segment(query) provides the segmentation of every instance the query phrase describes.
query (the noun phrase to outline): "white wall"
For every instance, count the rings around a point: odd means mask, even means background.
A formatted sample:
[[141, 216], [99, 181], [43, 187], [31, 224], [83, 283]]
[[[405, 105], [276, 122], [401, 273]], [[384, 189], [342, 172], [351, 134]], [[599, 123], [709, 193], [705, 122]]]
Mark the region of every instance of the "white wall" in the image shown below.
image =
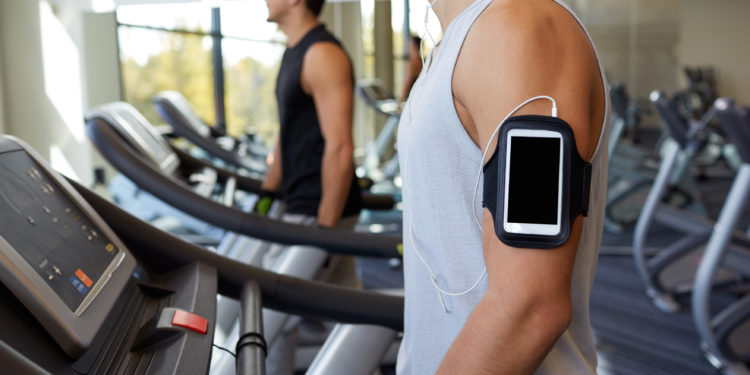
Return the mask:
[[81, 65], [82, 29], [82, 1], [56, 1], [52, 4], [46, 0], [1, 0], [0, 5], [0, 57], [3, 70], [2, 85], [4, 103], [5, 131], [27, 142], [59, 171], [86, 184], [92, 180], [90, 143], [85, 134], [83, 120], [83, 81]]
[[679, 33], [679, 0], [569, 0], [570, 4], [577, 12], [591, 34], [610, 81], [624, 83], [631, 94], [646, 98], [652, 90], [659, 89], [671, 92], [678, 88], [675, 73], [679, 62], [675, 59]]
[[[83, 53], [84, 60], [85, 93], [84, 108], [89, 109], [107, 103], [122, 100], [122, 90], [121, 86], [119, 53], [118, 49], [116, 17], [114, 11], [104, 13], [84, 13], [83, 18], [84, 49]], [[92, 164], [94, 168], [104, 168], [106, 181], [118, 173], [99, 153], [96, 148], [92, 148]], [[103, 190], [100, 194], [106, 194]]]
[[83, 14], [84, 75], [86, 83], [85, 98], [85, 108], [90, 108], [110, 102], [121, 100], [120, 62], [118, 53], [116, 17], [114, 11], [105, 13], [87, 13]]
[[611, 81], [625, 82], [630, 91], [642, 97], [646, 97], [651, 90], [660, 89], [670, 94], [687, 86], [683, 70], [684, 66], [714, 66], [717, 72], [720, 95], [733, 96], [740, 102], [750, 105], [750, 48], [746, 37], [750, 34], [750, 1], [730, 0], [566, 0], [581, 17], [591, 33]]
[[[748, 41], [750, 34], [750, 2], [733, 0], [715, 0], [711, 1], [697, 0], [682, 0], [682, 6], [680, 10], [680, 42], [678, 50], [678, 55], [681, 65], [711, 65], [715, 67], [717, 75], [719, 95], [733, 97], [741, 104], [750, 105], [750, 45]], [[680, 72], [681, 82], [685, 81]]]

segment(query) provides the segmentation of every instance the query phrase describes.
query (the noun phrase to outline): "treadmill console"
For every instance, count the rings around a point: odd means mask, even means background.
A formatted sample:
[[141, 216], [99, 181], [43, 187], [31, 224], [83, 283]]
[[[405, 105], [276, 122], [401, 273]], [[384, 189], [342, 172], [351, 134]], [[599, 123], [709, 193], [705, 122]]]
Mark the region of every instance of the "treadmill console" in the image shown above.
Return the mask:
[[75, 357], [85, 351], [98, 331], [135, 267], [135, 260], [109, 229], [66, 182], [34, 160], [37, 156], [29, 149], [24, 150], [23, 143], [0, 137], [0, 279], [39, 321], [69, 356]]
[[145, 118], [130, 104], [123, 102], [114, 102], [102, 106], [97, 109], [91, 111], [86, 115], [87, 119], [102, 118], [114, 126], [117, 132], [124, 138], [143, 155], [147, 157], [165, 173], [170, 174], [174, 172], [179, 166], [179, 159], [167, 142]]

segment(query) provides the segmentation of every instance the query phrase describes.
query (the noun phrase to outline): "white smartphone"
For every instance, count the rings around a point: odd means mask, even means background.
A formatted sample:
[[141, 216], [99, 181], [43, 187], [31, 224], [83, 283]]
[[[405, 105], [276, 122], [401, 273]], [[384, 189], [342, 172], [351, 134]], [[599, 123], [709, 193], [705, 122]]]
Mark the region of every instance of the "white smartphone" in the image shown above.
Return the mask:
[[526, 129], [510, 129], [506, 135], [506, 145], [503, 225], [506, 232], [518, 234], [549, 235], [558, 235], [561, 230], [562, 211], [563, 139], [562, 134], [554, 131]]

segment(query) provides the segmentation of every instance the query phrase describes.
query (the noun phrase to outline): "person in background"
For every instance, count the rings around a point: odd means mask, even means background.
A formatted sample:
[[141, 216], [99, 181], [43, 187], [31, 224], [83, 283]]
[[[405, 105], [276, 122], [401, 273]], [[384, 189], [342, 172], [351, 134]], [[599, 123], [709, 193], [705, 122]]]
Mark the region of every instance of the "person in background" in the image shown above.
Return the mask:
[[418, 36], [412, 35], [409, 40], [408, 51], [405, 70], [405, 77], [401, 95], [398, 100], [404, 103], [407, 99], [410, 92], [422, 69], [423, 65], [420, 45], [421, 47], [422, 39]]
[[[341, 44], [318, 20], [325, 0], [267, 0], [268, 22], [275, 22], [288, 39], [277, 78], [276, 95], [279, 113], [280, 132], [272, 163], [262, 184], [263, 192], [256, 207], [257, 212], [265, 214], [271, 206], [269, 202], [277, 195], [284, 200], [285, 212], [281, 218], [284, 222], [350, 231], [356, 223], [362, 204], [361, 192], [354, 172], [352, 131], [354, 84], [352, 63]], [[295, 327], [285, 332], [270, 348], [266, 367], [269, 374], [292, 374], [298, 329]], [[360, 286], [353, 257], [329, 257], [317, 278], [336, 284], [356, 287]], [[283, 246], [273, 246], [264, 259], [264, 266], [271, 267], [282, 250]], [[323, 251], [319, 249], [305, 249], [311, 251]]]

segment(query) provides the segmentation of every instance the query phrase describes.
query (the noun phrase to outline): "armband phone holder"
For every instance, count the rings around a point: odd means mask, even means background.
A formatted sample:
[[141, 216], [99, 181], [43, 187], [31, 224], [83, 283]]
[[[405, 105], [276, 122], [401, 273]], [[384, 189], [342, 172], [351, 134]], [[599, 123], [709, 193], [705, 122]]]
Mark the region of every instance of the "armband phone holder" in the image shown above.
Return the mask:
[[488, 208], [494, 220], [494, 227], [497, 237], [506, 245], [521, 248], [548, 249], [559, 247], [567, 241], [574, 220], [580, 214], [587, 215], [589, 202], [591, 171], [591, 164], [583, 160], [578, 153], [572, 128], [564, 121], [555, 117], [532, 115], [511, 117], [501, 127], [495, 152], [483, 168], [484, 182], [483, 206]]

